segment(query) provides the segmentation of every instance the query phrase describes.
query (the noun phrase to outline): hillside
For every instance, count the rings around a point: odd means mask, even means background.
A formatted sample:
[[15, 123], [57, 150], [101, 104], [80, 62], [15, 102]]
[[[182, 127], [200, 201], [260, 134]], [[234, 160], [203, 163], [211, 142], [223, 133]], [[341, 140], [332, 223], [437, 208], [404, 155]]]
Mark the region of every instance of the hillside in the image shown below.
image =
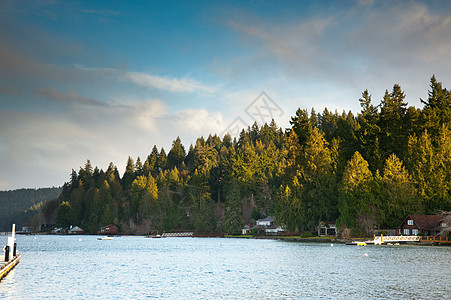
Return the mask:
[[89, 160], [77, 173], [74, 169], [69, 182], [64, 184], [62, 194], [57, 203], [45, 210], [49, 216], [56, 216], [55, 221], [59, 228], [77, 224], [87, 232], [94, 233], [102, 226], [113, 223], [118, 225], [123, 233], [141, 234], [153, 231], [193, 231], [198, 234], [236, 233], [245, 224], [253, 223], [261, 217], [272, 216], [290, 232], [314, 231], [320, 220], [337, 220], [340, 229], [349, 229], [355, 235], [371, 235], [375, 229], [396, 227], [409, 214], [433, 214], [440, 210], [451, 211], [451, 96], [451, 92], [432, 76], [428, 99], [423, 100], [424, 107], [420, 109], [408, 105], [400, 85], [395, 84], [390, 93], [387, 89], [379, 104], [373, 104], [370, 94], [366, 89], [359, 100], [362, 109], [358, 114], [332, 112], [326, 109], [321, 113], [299, 108], [290, 119], [291, 128], [282, 129], [273, 122], [260, 126], [256, 123], [241, 132], [240, 136], [234, 139], [228, 134], [221, 138], [216, 134], [200, 138], [186, 151], [179, 137], [174, 140], [169, 153], [154, 146], [147, 158], [128, 158], [125, 171], [121, 177], [113, 162], [105, 170], [92, 166]]
[[11, 230], [11, 224], [16, 223], [18, 228], [20, 229], [23, 223], [33, 216], [39, 213], [40, 207], [47, 201], [57, 198], [61, 193], [62, 189], [53, 187], [51, 188], [29, 189], [22, 189], [7, 191], [0, 191], [0, 231], [7, 231]]

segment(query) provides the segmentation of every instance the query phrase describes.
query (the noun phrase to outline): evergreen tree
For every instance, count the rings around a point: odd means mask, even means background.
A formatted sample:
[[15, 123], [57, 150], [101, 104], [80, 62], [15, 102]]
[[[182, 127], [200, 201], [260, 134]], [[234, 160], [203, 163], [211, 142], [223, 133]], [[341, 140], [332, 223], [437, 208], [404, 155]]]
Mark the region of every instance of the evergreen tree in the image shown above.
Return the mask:
[[403, 158], [406, 151], [406, 146], [408, 141], [408, 137], [406, 131], [405, 117], [407, 110], [407, 104], [405, 101], [405, 94], [399, 85], [395, 84], [391, 93], [389, 93], [387, 89], [381, 103], [381, 109], [379, 121], [379, 126], [381, 129], [381, 136], [380, 141], [382, 146], [383, 154], [385, 160], [390, 154], [394, 153], [399, 157]]
[[300, 145], [304, 145], [312, 129], [311, 123], [308, 114], [307, 110], [302, 110], [299, 108], [296, 112], [295, 116], [291, 118], [290, 123], [292, 127], [292, 129], [296, 134], [298, 137]]
[[177, 139], [173, 141], [172, 147], [168, 154], [167, 160], [169, 169], [171, 169], [175, 167], [180, 168], [182, 162], [184, 161], [186, 154], [185, 150], [183, 146], [179, 137], [177, 137]]
[[129, 155], [127, 162], [125, 172], [122, 179], [122, 186], [124, 190], [128, 191], [130, 188], [136, 176], [135, 171], [135, 165], [133, 160]]
[[70, 205], [68, 201], [63, 201], [58, 207], [56, 219], [56, 226], [62, 228], [69, 228], [69, 226], [73, 225], [72, 222], [73, 222], [72, 217], [72, 210]]
[[161, 148], [161, 150], [158, 156], [158, 160], [157, 163], [159, 172], [163, 171], [167, 169], [168, 169], [168, 163], [166, 153], [164, 149], [165, 148]]
[[373, 176], [369, 168], [368, 164], [358, 152], [356, 152], [348, 163], [344, 172], [340, 188], [339, 201], [339, 214], [340, 212], [339, 223], [341, 226], [364, 231], [369, 235], [372, 228], [379, 223], [377, 212], [375, 208], [373, 194], [372, 196], [371, 185], [373, 180]]
[[389, 228], [393, 228], [400, 224], [408, 214], [415, 214], [422, 213], [421, 204], [417, 195], [410, 176], [400, 160], [393, 153], [386, 161], [384, 169], [383, 181], [386, 194], [386, 201], [384, 206], [386, 222]]
[[242, 211], [241, 212], [242, 204], [242, 199], [239, 182], [235, 178], [227, 185], [225, 194], [226, 202], [225, 213], [223, 221], [223, 227], [226, 233], [230, 234], [237, 233], [241, 229], [243, 224]]

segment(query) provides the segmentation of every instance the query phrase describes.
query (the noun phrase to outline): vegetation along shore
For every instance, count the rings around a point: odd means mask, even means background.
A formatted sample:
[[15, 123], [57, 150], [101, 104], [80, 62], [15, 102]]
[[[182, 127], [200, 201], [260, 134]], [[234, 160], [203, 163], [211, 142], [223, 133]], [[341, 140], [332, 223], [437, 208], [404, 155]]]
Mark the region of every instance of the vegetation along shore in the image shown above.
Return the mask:
[[51, 224], [61, 228], [80, 227], [87, 233], [95, 233], [103, 226], [114, 223], [123, 234], [146, 234], [153, 231], [162, 232], [192, 231], [199, 235], [239, 233], [244, 224], [252, 224], [261, 218], [272, 216], [285, 231], [295, 233], [314, 232], [320, 221], [335, 220], [341, 234], [352, 236], [371, 236], [376, 229], [397, 227], [408, 214], [434, 214], [438, 211], [451, 211], [451, 93], [432, 75], [427, 99], [422, 100], [424, 106], [420, 108], [409, 106], [401, 86], [396, 83], [376, 105], [366, 89], [360, 99], [361, 111], [357, 113], [307, 110], [299, 108], [290, 119], [291, 128], [281, 129], [273, 122], [260, 126], [256, 123], [241, 132], [238, 137], [212, 135], [201, 137], [186, 150], [178, 136], [168, 151], [154, 146], [147, 157], [128, 158], [126, 169], [122, 176], [112, 161], [105, 171], [93, 166], [89, 161], [77, 171], [73, 170], [69, 181], [64, 184], [60, 197], [42, 204], [40, 211], [28, 224]]

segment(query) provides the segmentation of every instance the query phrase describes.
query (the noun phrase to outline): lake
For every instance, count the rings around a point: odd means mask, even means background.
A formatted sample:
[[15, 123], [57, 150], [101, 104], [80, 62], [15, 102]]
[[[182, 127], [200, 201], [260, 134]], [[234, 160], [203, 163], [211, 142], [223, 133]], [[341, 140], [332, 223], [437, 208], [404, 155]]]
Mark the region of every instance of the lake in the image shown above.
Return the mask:
[[[133, 299], [153, 298], [176, 299], [358, 299], [366, 298], [379, 299], [451, 299], [451, 247], [411, 246], [370, 246], [362, 247], [323, 243], [303, 243], [256, 239], [198, 238], [166, 238], [156, 239], [140, 237], [116, 237], [112, 240], [97, 240], [96, 236], [19, 236], [17, 238], [18, 250], [22, 256], [20, 264], [0, 283], [0, 298], [15, 299]], [[0, 245], [6, 245], [7, 237], [1, 236]]]

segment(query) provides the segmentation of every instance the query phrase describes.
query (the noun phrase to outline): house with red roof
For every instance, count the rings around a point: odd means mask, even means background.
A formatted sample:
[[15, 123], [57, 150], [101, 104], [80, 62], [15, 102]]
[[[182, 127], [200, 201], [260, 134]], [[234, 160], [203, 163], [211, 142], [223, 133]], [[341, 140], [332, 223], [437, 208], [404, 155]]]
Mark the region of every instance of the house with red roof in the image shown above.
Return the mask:
[[400, 235], [415, 235], [415, 236], [420, 234], [426, 236], [434, 236], [439, 235], [442, 228], [447, 226], [444, 219], [444, 215], [408, 215], [401, 224], [397, 228], [397, 234]]
[[118, 227], [112, 224], [110, 224], [101, 228], [100, 229], [97, 233], [99, 235], [116, 235], [118, 232]]

